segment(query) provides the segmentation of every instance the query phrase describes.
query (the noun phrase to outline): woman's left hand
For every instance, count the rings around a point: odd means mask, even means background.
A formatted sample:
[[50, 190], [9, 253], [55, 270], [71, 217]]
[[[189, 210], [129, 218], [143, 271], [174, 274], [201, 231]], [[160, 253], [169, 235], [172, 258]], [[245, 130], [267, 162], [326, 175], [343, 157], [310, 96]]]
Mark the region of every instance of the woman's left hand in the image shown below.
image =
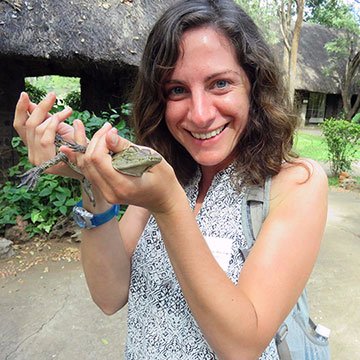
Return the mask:
[[[107, 122], [101, 129], [96, 132], [91, 140], [88, 144], [85, 154], [75, 153], [70, 148], [62, 147], [61, 149], [69, 158], [71, 162], [75, 163], [87, 179], [98, 188], [107, 202], [114, 204], [130, 204], [146, 208], [152, 212], [169, 212], [175, 206], [177, 197], [181, 196], [185, 197], [185, 193], [177, 180], [173, 169], [164, 159], [159, 163], [146, 172], [140, 177], [136, 177], [122, 174], [115, 170], [112, 164], [112, 158], [109, 152], [117, 153], [127, 148], [132, 142], [119, 136], [116, 128], [114, 128]], [[86, 143], [85, 132], [83, 125], [78, 119], [75, 124], [75, 141], [81, 144]]]

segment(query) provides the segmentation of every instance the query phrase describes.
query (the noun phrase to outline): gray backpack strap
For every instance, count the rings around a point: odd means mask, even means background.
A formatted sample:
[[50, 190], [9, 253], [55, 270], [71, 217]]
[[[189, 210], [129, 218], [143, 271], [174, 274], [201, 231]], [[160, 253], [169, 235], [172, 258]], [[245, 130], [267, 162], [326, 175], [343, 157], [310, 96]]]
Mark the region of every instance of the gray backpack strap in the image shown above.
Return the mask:
[[269, 211], [270, 191], [271, 181], [271, 177], [266, 177], [265, 183], [263, 187], [259, 186], [251, 186], [246, 189], [244, 201], [242, 203], [242, 222], [244, 235], [246, 240], [248, 244], [247, 249], [244, 249], [243, 252], [244, 258], [246, 259], [255, 240], [259, 233], [263, 223]]
[[286, 323], [284, 322], [280, 327], [276, 334], [275, 339], [276, 344], [278, 353], [280, 360], [291, 360], [292, 358], [290, 350], [288, 344], [286, 340], [286, 337], [288, 333], [288, 328]]

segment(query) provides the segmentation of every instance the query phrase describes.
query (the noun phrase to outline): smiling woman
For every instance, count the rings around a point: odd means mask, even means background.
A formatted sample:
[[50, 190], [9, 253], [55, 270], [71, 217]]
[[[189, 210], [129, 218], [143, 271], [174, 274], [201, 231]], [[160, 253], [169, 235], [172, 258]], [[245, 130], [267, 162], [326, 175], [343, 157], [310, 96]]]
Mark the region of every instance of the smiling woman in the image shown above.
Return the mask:
[[[286, 92], [281, 81], [281, 74], [269, 49], [251, 18], [231, 0], [186, 0], [177, 2], [162, 15], [150, 33], [140, 65], [133, 98], [133, 122], [138, 143], [153, 148], [162, 155], [162, 160], [136, 178], [118, 172], [113, 168], [109, 152], [118, 153], [133, 145], [117, 135], [117, 130], [106, 124], [88, 141], [81, 120], [74, 121], [74, 127], [63, 122], [69, 115], [70, 109], [49, 117], [48, 112], [55, 100], [53, 93], [38, 104], [31, 103], [25, 93], [21, 96], [17, 107], [14, 126], [27, 144], [31, 160], [36, 164], [54, 156], [54, 139], [57, 133], [87, 149], [83, 155], [63, 146], [61, 150], [93, 186], [95, 206], [84, 195], [81, 211], [97, 221], [82, 231], [81, 258], [88, 285], [94, 300], [105, 313], [112, 314], [128, 303], [128, 334], [125, 359], [247, 359], [278, 360], [282, 354], [275, 341], [275, 335], [287, 317], [296, 314], [297, 304], [307, 305], [304, 289], [316, 259], [326, 220], [327, 179], [321, 167], [315, 162], [296, 158], [291, 151], [296, 118], [289, 109]], [[296, 345], [286, 358], [303, 359], [305, 350], [317, 354], [315, 347], [304, 347], [304, 333], [289, 329], [289, 337]], [[250, 194], [256, 202], [259, 233], [250, 229], [256, 212], [249, 208]], [[119, 223], [115, 219], [117, 204], [130, 204]], [[67, 166], [47, 169], [51, 172], [68, 176], [75, 176]], [[309, 315], [303, 311], [304, 329]]]
[[[201, 167], [204, 182], [209, 182], [218, 171], [228, 166], [236, 158], [235, 149], [241, 135], [247, 123], [250, 104], [250, 83], [244, 71], [238, 63], [234, 49], [226, 37], [211, 27], [200, 27], [186, 32], [183, 37], [179, 59], [170, 77], [165, 83], [165, 91], [167, 95], [165, 116], [167, 127], [175, 139], [188, 151], [190, 155]], [[203, 61], [194, 64], [193, 59], [203, 59]]]
[[[162, 121], [167, 110], [180, 107], [179, 102], [183, 103], [191, 101], [194, 106], [187, 112], [201, 111], [205, 115], [211, 117], [216, 107], [209, 106], [215, 97], [229, 99], [235, 88], [250, 91], [252, 96], [248, 98], [249, 104], [242, 105], [238, 99], [241, 111], [250, 115], [251, 120], [238, 135], [242, 140], [230, 145], [236, 158], [235, 165], [244, 182], [251, 184], [263, 184], [265, 176], [279, 173], [281, 159], [291, 160], [292, 135], [298, 123], [298, 118], [290, 111], [287, 92], [283, 85], [276, 61], [270, 49], [264, 41], [250, 18], [237, 12], [231, 14], [231, 10], [223, 10], [217, 2], [212, 5], [218, 14], [202, 13], [201, 19], [189, 11], [183, 13], [184, 17], [180, 23], [173, 20], [171, 16], [177, 17], [176, 10], [171, 11], [157, 23], [150, 34], [144, 53], [134, 94], [134, 126], [138, 141], [150, 147], [158, 149], [175, 169], [178, 178], [184, 185], [193, 177], [197, 166], [193, 156], [181, 141], [168, 143], [170, 129]], [[228, 134], [232, 128], [224, 125], [233, 123], [226, 120], [221, 124], [218, 119], [209, 127], [207, 123], [185, 128], [197, 139], [207, 138], [220, 130]], [[199, 28], [204, 28], [207, 32], [198, 45], [186, 39], [195, 38]], [[207, 96], [199, 97], [199, 75], [203, 75], [203, 88]], [[194, 74], [181, 73], [182, 69], [190, 65]], [[188, 82], [197, 74], [192, 90], [188, 86]], [[224, 14], [229, 22], [219, 18]], [[178, 78], [179, 71], [184, 78]], [[224, 55], [228, 59], [225, 64]], [[211, 56], [217, 51], [216, 57]]]

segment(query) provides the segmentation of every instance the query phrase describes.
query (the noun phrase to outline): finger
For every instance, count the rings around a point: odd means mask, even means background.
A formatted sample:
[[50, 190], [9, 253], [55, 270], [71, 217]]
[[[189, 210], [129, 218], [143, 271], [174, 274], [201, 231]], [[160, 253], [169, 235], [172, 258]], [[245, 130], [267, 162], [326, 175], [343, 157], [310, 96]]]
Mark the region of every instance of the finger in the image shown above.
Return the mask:
[[54, 127], [53, 123], [56, 122], [56, 114], [47, 119], [36, 128], [34, 132], [35, 136], [31, 135], [27, 131], [27, 139], [28, 155], [29, 161], [35, 164], [44, 160], [44, 154], [46, 158], [50, 158], [55, 155], [54, 136], [51, 135], [51, 128], [55, 128]]
[[105, 138], [107, 132], [111, 126], [110, 124], [105, 124], [102, 129], [101, 129], [95, 134], [93, 138], [90, 142], [88, 146], [84, 157], [84, 161], [85, 167], [91, 171], [102, 172], [104, 167], [111, 167], [111, 157], [109, 153], [109, 150], [106, 145]]
[[105, 136], [105, 140], [107, 148], [114, 153], [117, 153], [125, 149], [131, 145], [131, 142], [128, 140], [119, 136], [116, 128], [113, 128], [107, 132]]
[[48, 116], [48, 114], [52, 108], [56, 100], [56, 96], [55, 93], [51, 92], [46, 95], [46, 96], [31, 112], [29, 117], [26, 123], [26, 126], [30, 128], [34, 128], [44, 121]]
[[[46, 147], [50, 144], [53, 145], [56, 133], [60, 123], [61, 123], [71, 114], [72, 110], [71, 108], [66, 108], [61, 111], [49, 117], [44, 120], [35, 128], [27, 131], [27, 138], [29, 147], [34, 146], [35, 148], [38, 144], [42, 147]], [[68, 127], [67, 129], [68, 133], [70, 130]]]
[[112, 127], [110, 123], [106, 122], [94, 135], [90, 141], [87, 147], [87, 154], [90, 155], [92, 154], [97, 143], [101, 137], [109, 131]]
[[54, 144], [55, 138], [59, 125], [62, 121], [63, 120], [60, 114], [61, 113], [56, 113], [47, 119], [36, 128], [36, 132], [41, 136], [40, 141], [40, 145], [44, 147], [46, 147], [50, 145], [53, 146]]
[[26, 135], [25, 124], [29, 116], [28, 114], [28, 110], [30, 105], [30, 100], [28, 95], [26, 92], [22, 92], [20, 95], [19, 99], [16, 106], [14, 120], [13, 125], [15, 129], [26, 145]]
[[106, 125], [106, 123], [94, 136], [87, 148], [87, 150], [83, 160], [84, 160], [84, 172], [88, 173], [91, 178], [96, 179], [108, 176], [112, 169], [111, 161], [111, 157], [109, 153], [109, 149], [107, 148], [105, 139], [107, 132], [111, 126], [110, 124]]
[[[25, 124], [26, 130], [26, 138], [28, 147], [36, 146], [38, 141], [39, 135], [41, 136], [40, 130], [36, 128], [42, 123], [49, 118], [48, 114], [54, 103], [56, 99], [55, 93], [49, 93], [34, 109], [31, 113], [29, 112], [29, 116]], [[35, 147], [34, 150], [35, 152]]]
[[[80, 145], [86, 146], [87, 142], [87, 140], [85, 131], [85, 127], [81, 120], [77, 119], [75, 119], [73, 123], [73, 135], [71, 140]], [[60, 147], [60, 151], [62, 152], [68, 157], [69, 161], [75, 164], [80, 163], [80, 160], [83, 155], [83, 154], [74, 151], [70, 148], [65, 145], [65, 146]]]
[[85, 127], [82, 121], [78, 119], [77, 119], [73, 121], [74, 133], [74, 141], [78, 144], [85, 146], [87, 145], [87, 141]]
[[59, 124], [56, 132], [60, 135], [66, 140], [70, 141], [74, 139], [74, 127], [64, 122], [60, 122]]
[[[31, 115], [35, 109], [38, 105], [39, 104], [33, 103], [30, 99], [30, 103], [28, 109], [28, 115]], [[47, 118], [51, 116], [51, 114], [49, 111], [47, 114]]]

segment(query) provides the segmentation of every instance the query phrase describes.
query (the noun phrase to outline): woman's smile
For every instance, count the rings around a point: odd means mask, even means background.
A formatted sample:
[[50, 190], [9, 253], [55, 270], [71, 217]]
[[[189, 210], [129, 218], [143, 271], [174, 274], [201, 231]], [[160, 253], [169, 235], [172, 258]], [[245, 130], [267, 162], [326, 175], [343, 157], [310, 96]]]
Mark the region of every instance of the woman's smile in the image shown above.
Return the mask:
[[212, 139], [213, 138], [220, 134], [225, 128], [225, 126], [222, 126], [214, 130], [207, 132], [191, 132], [191, 134], [194, 138], [204, 140]]

